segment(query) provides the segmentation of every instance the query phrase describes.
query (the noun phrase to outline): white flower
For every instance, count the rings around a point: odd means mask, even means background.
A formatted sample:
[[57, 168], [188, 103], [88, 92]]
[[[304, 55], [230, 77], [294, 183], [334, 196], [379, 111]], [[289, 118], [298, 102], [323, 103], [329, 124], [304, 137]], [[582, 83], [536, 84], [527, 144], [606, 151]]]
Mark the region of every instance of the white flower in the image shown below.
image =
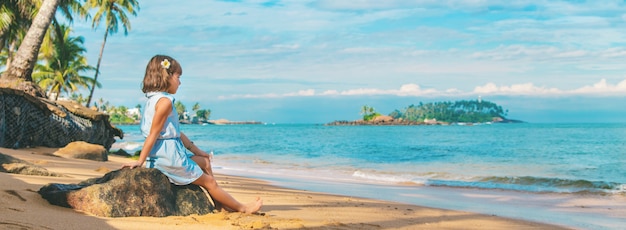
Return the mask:
[[165, 59], [160, 63], [163, 68], [168, 69], [169, 69], [169, 68], [171, 64], [168, 59]]

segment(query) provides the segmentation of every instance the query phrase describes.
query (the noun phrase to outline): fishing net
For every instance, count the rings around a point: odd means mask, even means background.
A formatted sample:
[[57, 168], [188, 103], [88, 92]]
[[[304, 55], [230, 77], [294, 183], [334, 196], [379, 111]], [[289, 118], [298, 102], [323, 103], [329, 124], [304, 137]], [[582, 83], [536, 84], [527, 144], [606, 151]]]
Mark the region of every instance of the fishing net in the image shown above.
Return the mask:
[[123, 139], [123, 134], [121, 130], [112, 126], [108, 120], [109, 115], [88, 109], [72, 101], [52, 101], [42, 98], [34, 97], [19, 90], [8, 88], [0, 88], [0, 147], [9, 148], [21, 148], [41, 146], [50, 147], [63, 147], [74, 141], [83, 141], [104, 146], [108, 150], [115, 141], [115, 135]]

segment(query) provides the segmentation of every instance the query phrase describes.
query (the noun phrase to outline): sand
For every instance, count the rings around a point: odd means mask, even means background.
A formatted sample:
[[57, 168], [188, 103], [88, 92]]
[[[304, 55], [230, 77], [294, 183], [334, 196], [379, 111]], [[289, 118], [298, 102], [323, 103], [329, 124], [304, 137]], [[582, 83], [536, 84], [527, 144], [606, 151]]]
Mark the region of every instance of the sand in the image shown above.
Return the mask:
[[264, 205], [259, 214], [248, 214], [221, 212], [206, 215], [174, 216], [161, 218], [151, 217], [135, 217], [113, 218], [98, 217], [66, 208], [49, 204], [36, 192], [43, 186], [49, 183], [76, 183], [90, 178], [99, 177], [110, 171], [119, 169], [123, 163], [133, 160], [111, 154], [107, 162], [62, 158], [49, 155], [57, 149], [41, 148], [15, 149], [0, 148], [0, 152], [35, 164], [46, 168], [50, 171], [64, 174], [67, 177], [50, 177], [0, 173], [0, 229], [567, 229], [559, 226], [512, 219], [497, 216], [431, 208], [355, 197], [340, 196], [278, 187], [259, 180], [220, 174], [216, 176], [220, 185], [237, 199], [243, 202], [251, 201], [256, 197], [261, 197], [264, 201]]

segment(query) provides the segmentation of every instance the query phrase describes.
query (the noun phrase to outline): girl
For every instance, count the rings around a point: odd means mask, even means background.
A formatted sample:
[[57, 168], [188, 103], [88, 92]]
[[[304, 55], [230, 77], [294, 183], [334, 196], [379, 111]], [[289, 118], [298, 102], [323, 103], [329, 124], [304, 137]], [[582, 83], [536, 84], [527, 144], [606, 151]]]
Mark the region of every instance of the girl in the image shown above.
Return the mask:
[[[135, 168], [141, 166], [147, 161], [146, 167], [158, 169], [168, 177], [171, 182], [177, 185], [195, 184], [207, 189], [217, 206], [221, 206], [227, 210], [248, 213], [255, 213], [260, 210], [263, 201], [259, 198], [249, 204], [241, 204], [219, 186], [212, 173], [210, 158], [208, 154], [199, 148], [180, 131], [177, 113], [173, 105], [174, 99], [172, 95], [176, 93], [181, 83], [182, 68], [176, 60], [168, 56], [162, 55], [156, 55], [148, 63], [142, 85], [142, 90], [148, 98], [141, 121], [141, 132], [146, 137], [138, 161], [124, 164], [123, 167]], [[185, 148], [191, 152], [186, 151]]]

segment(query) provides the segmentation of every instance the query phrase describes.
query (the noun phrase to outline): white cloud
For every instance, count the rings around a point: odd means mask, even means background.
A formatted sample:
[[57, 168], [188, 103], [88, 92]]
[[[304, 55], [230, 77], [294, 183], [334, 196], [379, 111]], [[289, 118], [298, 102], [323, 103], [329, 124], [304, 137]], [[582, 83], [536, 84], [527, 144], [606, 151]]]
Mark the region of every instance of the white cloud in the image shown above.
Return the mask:
[[315, 90], [311, 89], [306, 89], [308, 90], [301, 90], [295, 93], [291, 93], [283, 94], [283, 96], [314, 96], [315, 94]]
[[596, 83], [591, 86], [585, 86], [571, 91], [570, 93], [577, 94], [598, 94], [602, 95], [611, 94], [626, 94], [626, 80], [624, 80], [615, 85], [614, 85], [607, 83], [606, 79], [601, 79], [600, 81]]
[[553, 87], [537, 86], [532, 83], [527, 83], [497, 86], [499, 85], [491, 82], [481, 86], [476, 86], [472, 92], [464, 92], [455, 88], [440, 90], [429, 88], [425, 89], [417, 84], [412, 83], [403, 85], [398, 89], [388, 89], [366, 88], [350, 89], [341, 91], [337, 90], [326, 90], [320, 93], [316, 93], [313, 89], [302, 90], [294, 92], [279, 94], [274, 93], [262, 94], [255, 94], [220, 96], [219, 99], [256, 98], [304, 97], [321, 96], [348, 96], [379, 95], [398, 96], [402, 97], [409, 96], [455, 96], [478, 95], [518, 95], [547, 97], [552, 96], [591, 95], [605, 96], [608, 95], [626, 95], [626, 79], [614, 85], [607, 82], [606, 79], [602, 79], [593, 85], [585, 86], [571, 90], [558, 89]]
[[536, 95], [557, 94], [561, 94], [562, 92], [561, 90], [554, 88], [537, 87], [533, 83], [515, 84], [508, 86], [498, 86], [493, 83], [488, 83], [482, 86], [478, 86], [474, 89], [473, 93], [482, 95], [491, 94], [521, 95]]
[[[605, 94], [624, 94], [625, 83], [611, 84], [611, 80], [620, 79], [626, 68], [622, 61], [626, 56], [626, 49], [620, 45], [626, 43], [626, 15], [623, 1], [587, 1], [427, 0], [364, 0], [346, 1], [324, 0], [285, 0], [267, 8], [262, 0], [228, 1], [187, 1], [183, 4], [170, 1], [146, 1], [138, 17], [131, 17], [133, 29], [128, 36], [117, 34], [108, 41], [100, 80], [106, 88], [116, 84], [122, 76], [142, 77], [146, 60], [154, 53], [165, 53], [180, 58], [185, 68], [184, 88], [189, 86], [189, 94], [206, 93], [206, 98], [264, 98], [373, 95], [422, 96], [488, 94], [538, 95]], [[85, 35], [90, 64], [96, 60], [102, 40], [102, 28], [93, 32], [89, 23], [75, 22], [76, 35]], [[212, 79], [235, 79], [219, 89], [207, 91]], [[165, 18], [160, 16], [172, 11], [186, 12]], [[121, 95], [112, 93], [103, 96], [111, 101]], [[585, 86], [589, 79], [609, 79]], [[135, 91], [137, 83], [130, 83], [123, 86]], [[96, 92], [111, 92], [105, 88]]]
[[595, 95], [599, 96], [614, 95], [626, 95], [626, 80], [624, 80], [615, 85], [607, 83], [606, 79], [602, 79], [594, 84], [589, 86], [585, 86], [571, 90], [566, 90], [555, 88], [542, 87], [536, 86], [532, 83], [516, 84], [509, 86], [498, 86], [492, 82], [485, 85], [476, 87], [473, 92], [477, 94], [517, 95], [542, 96], [567, 95]]

